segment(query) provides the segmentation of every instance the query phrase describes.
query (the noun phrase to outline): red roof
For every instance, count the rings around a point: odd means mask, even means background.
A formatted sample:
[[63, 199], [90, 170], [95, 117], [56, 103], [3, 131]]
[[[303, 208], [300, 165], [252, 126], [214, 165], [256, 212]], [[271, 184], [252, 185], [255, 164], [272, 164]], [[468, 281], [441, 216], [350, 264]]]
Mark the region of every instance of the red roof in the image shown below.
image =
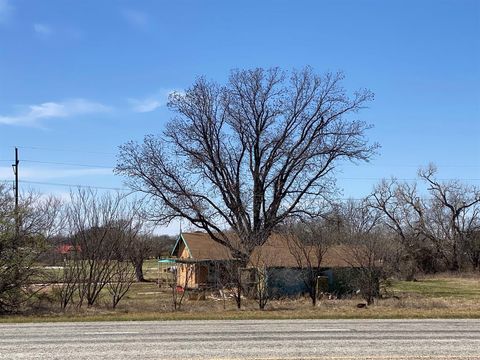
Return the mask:
[[[66, 254], [67, 254], [75, 250], [75, 248], [73, 245], [67, 244], [61, 244], [63, 245], [59, 245], [56, 249], [56, 252], [63, 255]], [[77, 245], [76, 248], [77, 251], [81, 251], [80, 246]]]

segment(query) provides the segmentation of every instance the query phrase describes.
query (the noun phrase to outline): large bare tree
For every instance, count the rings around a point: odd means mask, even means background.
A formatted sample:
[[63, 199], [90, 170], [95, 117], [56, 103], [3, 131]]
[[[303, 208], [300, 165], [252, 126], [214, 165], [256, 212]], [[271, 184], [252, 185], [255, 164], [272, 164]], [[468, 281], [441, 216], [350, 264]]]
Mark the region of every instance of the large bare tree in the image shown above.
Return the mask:
[[[448, 255], [447, 262], [449, 269], [454, 271], [459, 270], [464, 260], [462, 254], [467, 253], [472, 249], [469, 242], [470, 238], [469, 235], [476, 231], [480, 231], [480, 188], [474, 186], [461, 183], [457, 180], [451, 180], [442, 182], [436, 178], [437, 168], [432, 164], [424, 169], [420, 169], [418, 173], [420, 178], [427, 184], [429, 192], [431, 196], [430, 204], [425, 221], [419, 224], [427, 236], [441, 239]], [[428, 228], [425, 224], [429, 224]]]
[[152, 202], [152, 217], [158, 221], [167, 223], [176, 218], [184, 218], [198, 228], [208, 232], [212, 238], [230, 248], [238, 259], [246, 262], [255, 247], [264, 243], [275, 227], [289, 217], [297, 215], [315, 216], [321, 211], [318, 200], [327, 197], [334, 188], [332, 172], [339, 161], [367, 161], [378, 146], [368, 143], [364, 133], [370, 126], [352, 117], [374, 97], [369, 90], [359, 90], [350, 97], [342, 86], [343, 74], [331, 74], [317, 75], [309, 68], [288, 73], [277, 68], [267, 69], [258, 68], [251, 70], [233, 70], [225, 86], [200, 78], [185, 92], [172, 94], [167, 105], [177, 114], [167, 125], [161, 136], [147, 135], [142, 143], [129, 142], [121, 146], [116, 172], [125, 176], [131, 188], [149, 195]]

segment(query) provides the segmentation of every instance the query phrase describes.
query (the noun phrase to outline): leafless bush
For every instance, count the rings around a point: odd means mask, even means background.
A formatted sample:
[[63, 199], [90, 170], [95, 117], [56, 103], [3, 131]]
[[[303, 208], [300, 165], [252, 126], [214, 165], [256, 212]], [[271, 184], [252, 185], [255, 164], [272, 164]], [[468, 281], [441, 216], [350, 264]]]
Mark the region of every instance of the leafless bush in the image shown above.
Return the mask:
[[[184, 299], [186, 294], [189, 290], [190, 285], [195, 272], [195, 265], [191, 264], [177, 264], [175, 275], [176, 275], [176, 280], [172, 287], [172, 301], [174, 311], [180, 310]], [[184, 271], [182, 271], [182, 277], [179, 276], [179, 267], [182, 267]]]
[[316, 305], [318, 297], [318, 279], [321, 274], [321, 268], [324, 257], [328, 250], [335, 242], [335, 237], [338, 232], [335, 223], [332, 219], [318, 219], [314, 220], [293, 222], [285, 227], [284, 231], [286, 240], [290, 254], [294, 257], [296, 264], [301, 270], [301, 278], [309, 294], [313, 306]]
[[21, 305], [26, 303], [39, 288], [31, 286], [33, 279], [39, 277], [40, 270], [34, 265], [39, 256], [45, 251], [48, 238], [54, 235], [58, 228], [59, 220], [58, 215], [61, 208], [61, 202], [53, 197], [43, 197], [39, 194], [31, 192], [21, 194], [18, 208], [15, 208], [13, 199], [6, 185], [0, 183], [0, 308], [0, 312], [8, 312], [17, 311]]
[[112, 300], [112, 308], [115, 308], [122, 298], [126, 295], [135, 279], [135, 271], [130, 262], [123, 260], [115, 260], [114, 263], [111, 277], [109, 281], [106, 286], [111, 296]]
[[388, 277], [388, 265], [387, 260], [391, 251], [388, 240], [388, 236], [378, 227], [380, 214], [377, 210], [369, 206], [367, 201], [354, 202], [353, 200], [348, 202], [341, 207], [341, 214], [343, 219], [342, 230], [342, 237], [341, 242], [345, 245], [344, 252], [344, 260], [351, 266], [351, 270], [354, 276], [353, 281], [360, 291], [360, 295], [364, 298], [368, 305], [372, 304], [380, 295], [380, 283]]
[[64, 258], [63, 267], [59, 273], [54, 279], [53, 291], [54, 295], [58, 300], [62, 309], [65, 309], [73, 303], [75, 295], [78, 294], [81, 271], [82, 262], [76, 259], [72, 259], [72, 254], [70, 254]]
[[130, 252], [136, 239], [140, 235], [143, 223], [138, 218], [138, 208], [135, 203], [130, 202], [121, 194], [99, 194], [91, 190], [79, 189], [71, 193], [71, 199], [67, 209], [67, 216], [70, 234], [71, 246], [73, 250], [65, 264], [63, 287], [59, 292], [62, 306], [66, 307], [74, 298], [73, 293], [76, 289], [78, 301], [77, 306], [81, 307], [85, 301], [89, 307], [94, 305], [102, 294], [102, 291], [106, 286], [112, 296], [112, 304], [114, 308], [128, 290], [133, 280], [131, 276], [133, 268], [130, 263]]

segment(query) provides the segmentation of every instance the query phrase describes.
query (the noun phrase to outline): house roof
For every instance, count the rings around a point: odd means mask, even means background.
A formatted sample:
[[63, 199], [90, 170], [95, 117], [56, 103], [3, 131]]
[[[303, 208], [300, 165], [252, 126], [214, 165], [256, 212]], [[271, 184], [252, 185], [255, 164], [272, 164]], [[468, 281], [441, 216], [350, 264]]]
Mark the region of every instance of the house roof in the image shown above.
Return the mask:
[[81, 249], [79, 245], [75, 246], [70, 244], [62, 244], [58, 246], [57, 246], [55, 250], [58, 253], [63, 255], [68, 254], [75, 251], [81, 252]]
[[226, 260], [233, 259], [231, 252], [227, 247], [213, 240], [207, 233], [199, 232], [192, 233], [181, 233], [176, 243], [172, 252], [172, 255], [179, 256], [179, 250], [182, 242], [186, 246], [191, 258], [198, 260]]
[[[263, 246], [259, 246], [254, 249], [250, 261], [252, 266], [260, 264], [270, 267], [307, 267], [306, 257], [301, 255], [295, 256], [288, 243], [288, 239], [284, 236], [279, 234], [273, 234]], [[349, 257], [350, 248], [344, 245], [333, 245], [328, 248], [323, 255], [320, 263], [321, 267], [351, 267], [351, 265], [347, 260]], [[310, 264], [314, 267], [317, 262], [317, 250], [312, 247], [307, 249]]]
[[[182, 241], [187, 248], [192, 260], [229, 260], [233, 259], [231, 252], [226, 246], [220, 244], [211, 238], [207, 233], [199, 232], [192, 233], [182, 233], [177, 241], [171, 255], [178, 256]], [[279, 234], [272, 234], [264, 245], [256, 247], [252, 253], [249, 266], [254, 266], [263, 265], [269, 267], [300, 267], [297, 259], [291, 252], [285, 237]], [[337, 245], [329, 248], [322, 258], [321, 267], [348, 267], [352, 266], [344, 259], [348, 259], [349, 248], [344, 245]], [[316, 261], [312, 255], [312, 264]]]

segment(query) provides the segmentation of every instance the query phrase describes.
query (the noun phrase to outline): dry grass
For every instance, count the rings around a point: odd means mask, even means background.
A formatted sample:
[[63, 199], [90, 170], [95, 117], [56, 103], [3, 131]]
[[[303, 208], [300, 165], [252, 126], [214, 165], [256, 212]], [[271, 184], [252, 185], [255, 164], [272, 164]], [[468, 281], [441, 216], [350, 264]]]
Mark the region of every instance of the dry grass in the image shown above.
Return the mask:
[[160, 320], [172, 320], [265, 319], [355, 319], [359, 318], [372, 319], [419, 318], [480, 318], [480, 302], [475, 299], [449, 298], [435, 298], [423, 297], [417, 294], [405, 295], [398, 299], [392, 298], [379, 300], [376, 305], [360, 309], [356, 307], [361, 299], [341, 300], [321, 300], [317, 307], [313, 308], [307, 299], [270, 301], [265, 311], [258, 310], [255, 301], [245, 300], [243, 310], [236, 310], [234, 300], [226, 301], [224, 309], [222, 301], [206, 300], [185, 300], [181, 311], [173, 312], [171, 304], [170, 291], [160, 291], [154, 283], [135, 284], [127, 299], [121, 303], [115, 311], [105, 306], [90, 309], [72, 310], [64, 313], [54, 312], [47, 312], [40, 316], [36, 315], [28, 316], [13, 316], [0, 318], [0, 322], [79, 321]]
[[411, 318], [415, 319], [426, 318], [480, 318], [480, 307], [461, 308], [441, 307], [430, 307], [435, 304], [414, 307], [402, 306], [390, 306], [386, 304], [381, 304], [364, 309], [357, 309], [353, 303], [343, 303], [334, 304], [322, 304], [315, 308], [302, 308], [289, 309], [282, 306], [280, 310], [272, 306], [263, 311], [250, 309], [244, 310], [234, 310], [230, 309], [217, 311], [200, 311], [187, 306], [184, 310], [175, 312], [123, 311], [119, 310], [115, 311], [109, 310], [94, 309], [78, 312], [73, 312], [58, 314], [45, 314], [41, 316], [10, 316], [1, 318], [0, 322], [35, 322], [78, 321], [129, 321], [138, 320], [142, 321], [151, 320], [221, 320], [225, 319], [234, 320], [257, 319], [379, 319], [396, 319]]
[[260, 311], [254, 300], [245, 300], [243, 310], [237, 310], [233, 299], [222, 300], [209, 297], [205, 300], [191, 300], [186, 296], [181, 311], [172, 312], [171, 290], [159, 288], [153, 280], [156, 279], [156, 263], [148, 261], [145, 265], [146, 278], [151, 282], [133, 284], [129, 292], [114, 311], [109, 306], [109, 299], [106, 293], [98, 307], [87, 309], [71, 309], [62, 313], [55, 304], [43, 308], [43, 312], [28, 315], [0, 317], [0, 322], [77, 321], [119, 320], [182, 320], [225, 319], [349, 319], [365, 318], [372, 319], [409, 318], [480, 318], [480, 274], [472, 274], [456, 276], [449, 274], [425, 277], [415, 282], [394, 281], [388, 288], [389, 298], [381, 299], [374, 305], [367, 308], [357, 308], [357, 304], [363, 302], [360, 298], [346, 300], [322, 299], [314, 309], [307, 298], [276, 300], [269, 303], [266, 310]]

